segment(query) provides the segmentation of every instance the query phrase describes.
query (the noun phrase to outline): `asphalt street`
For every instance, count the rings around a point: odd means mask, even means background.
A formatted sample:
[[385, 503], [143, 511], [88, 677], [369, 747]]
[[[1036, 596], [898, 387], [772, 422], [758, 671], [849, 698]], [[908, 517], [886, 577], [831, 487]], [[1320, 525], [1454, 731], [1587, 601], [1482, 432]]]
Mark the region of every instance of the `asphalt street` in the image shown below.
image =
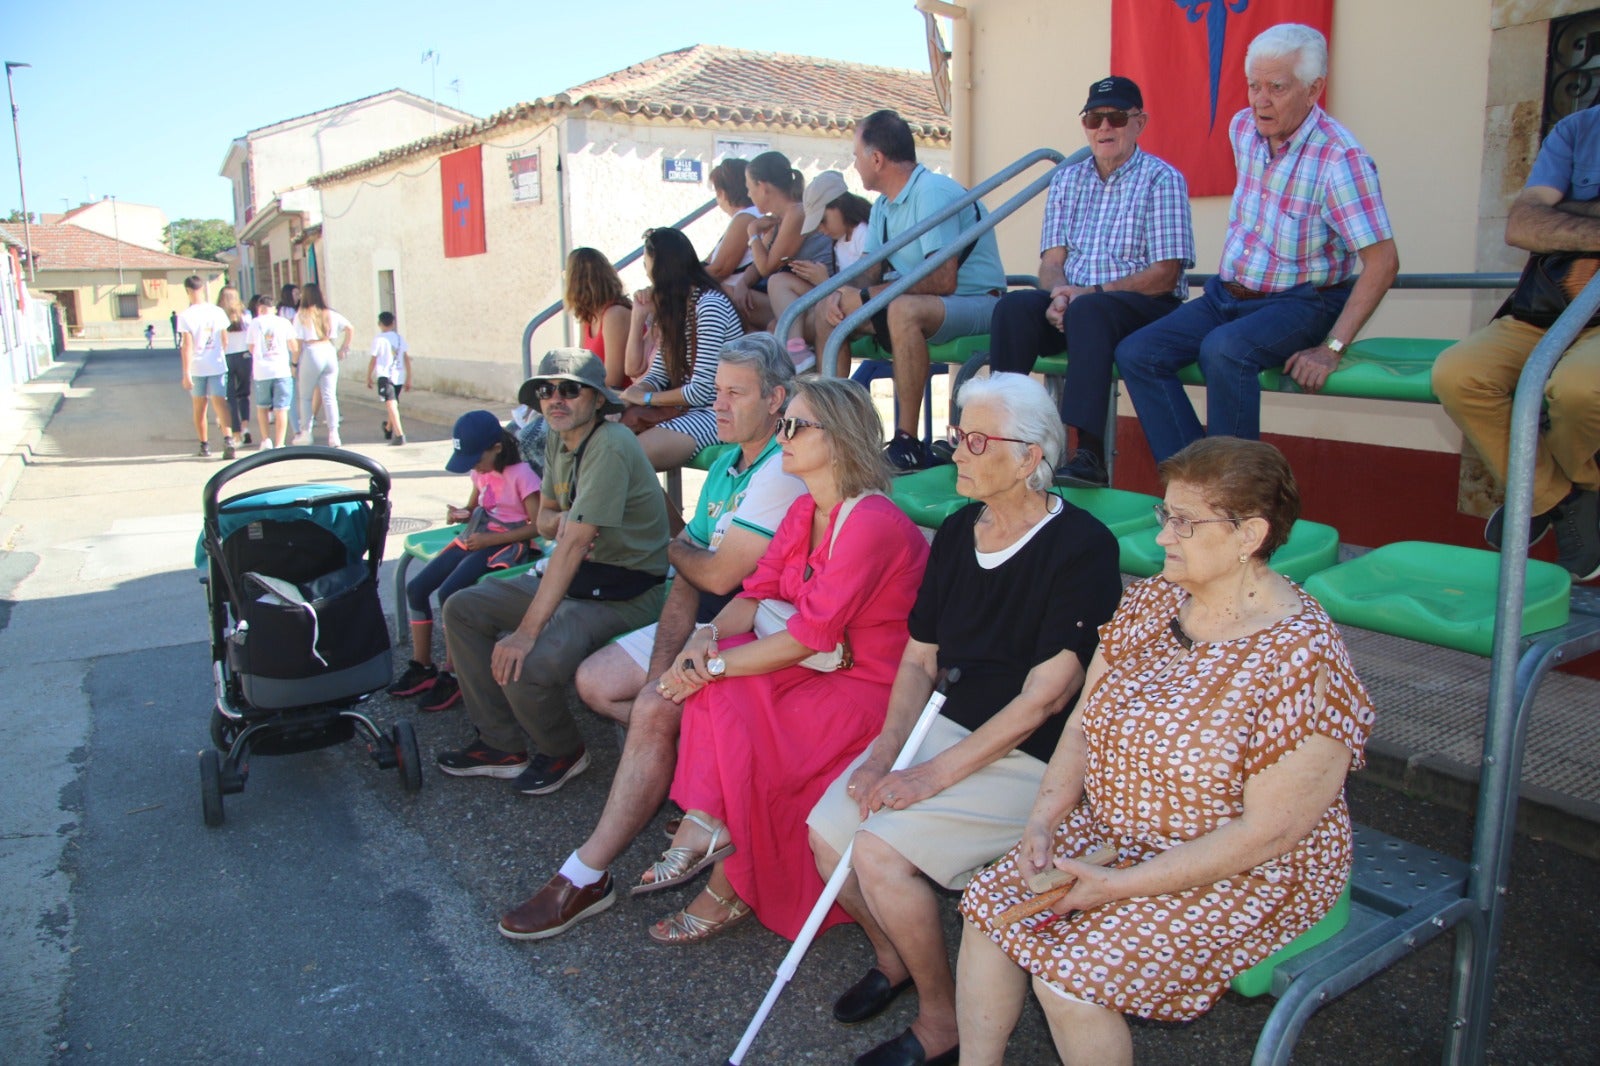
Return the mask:
[[[254, 759], [247, 791], [228, 798], [225, 826], [203, 827], [195, 752], [206, 746], [211, 695], [205, 600], [192, 565], [203, 481], [224, 464], [196, 458], [172, 352], [90, 353], [0, 519], [0, 770], [9, 795], [0, 815], [0, 1062], [208, 1063], [224, 1060], [335, 1062], [709, 1063], [726, 1061], [788, 945], [751, 921], [704, 945], [669, 950], [647, 940], [646, 925], [686, 901], [697, 887], [619, 901], [612, 911], [553, 940], [517, 945], [495, 934], [497, 914], [539, 886], [586, 833], [602, 805], [616, 757], [616, 732], [573, 699], [595, 766], [555, 796], [522, 798], [497, 781], [448, 779], [431, 768], [432, 754], [468, 736], [461, 711], [422, 715], [411, 702], [378, 697], [366, 706], [383, 723], [404, 715], [416, 723], [428, 772], [421, 793], [404, 795], [394, 771], [377, 770], [357, 742], [299, 756]], [[1600, 1045], [1600, 926], [1591, 915], [1600, 864], [1524, 836], [1518, 840], [1489, 1057], [1495, 1063], [1592, 1062]], [[1310, 1021], [1296, 1063], [1422, 1063], [1439, 1061], [1451, 949], [1440, 941], [1331, 1005]], [[915, 998], [904, 997], [883, 1017], [850, 1031], [831, 1022], [829, 1004], [871, 961], [862, 936], [844, 926], [817, 943], [746, 1061], [842, 1063], [909, 1024]], [[384, 447], [371, 397], [347, 380], [344, 442], [391, 467], [395, 515], [408, 530], [442, 521], [445, 503], [464, 501], [466, 480], [443, 473], [449, 426], [411, 417], [405, 448]], [[1272, 1001], [1229, 997], [1195, 1025], [1136, 1027], [1136, 1054], [1147, 1064], [1246, 1062]], [[1384, 831], [1463, 857], [1470, 847], [1470, 817], [1359, 780], [1350, 785], [1356, 818]], [[1031, 1005], [1012, 1043], [1011, 1062], [1055, 1062], [1038, 1009]], [[666, 843], [651, 827], [613, 870], [626, 885]], [[269, 482], [325, 480], [339, 471], [311, 462], [277, 465]], [[950, 944], [957, 929], [953, 895], [944, 915]]]

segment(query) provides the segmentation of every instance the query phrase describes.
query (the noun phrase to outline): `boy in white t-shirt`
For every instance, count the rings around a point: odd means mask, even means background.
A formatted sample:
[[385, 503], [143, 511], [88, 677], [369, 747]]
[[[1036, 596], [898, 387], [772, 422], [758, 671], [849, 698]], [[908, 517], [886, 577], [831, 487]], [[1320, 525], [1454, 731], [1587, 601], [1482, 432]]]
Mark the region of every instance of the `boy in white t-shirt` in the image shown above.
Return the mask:
[[400, 395], [411, 373], [411, 359], [407, 345], [396, 329], [396, 319], [393, 313], [385, 311], [378, 316], [380, 331], [373, 343], [367, 378], [367, 387], [376, 388], [386, 407], [386, 416], [383, 426], [383, 434], [392, 446], [404, 445], [405, 441], [398, 406]]
[[261, 446], [263, 450], [283, 446], [286, 439], [290, 407], [293, 400], [293, 357], [299, 347], [298, 334], [293, 324], [277, 314], [273, 299], [267, 296], [257, 296], [252, 301], [252, 319], [247, 332], [247, 344], [252, 356], [254, 401], [261, 430]]
[[235, 443], [227, 405], [227, 370], [222, 337], [231, 320], [222, 309], [208, 300], [204, 280], [192, 274], [184, 282], [191, 304], [175, 317], [179, 339], [183, 389], [191, 394], [193, 419], [199, 442], [198, 456], [210, 456], [206, 412], [208, 400], [224, 436], [224, 458], [232, 460], [235, 455]]

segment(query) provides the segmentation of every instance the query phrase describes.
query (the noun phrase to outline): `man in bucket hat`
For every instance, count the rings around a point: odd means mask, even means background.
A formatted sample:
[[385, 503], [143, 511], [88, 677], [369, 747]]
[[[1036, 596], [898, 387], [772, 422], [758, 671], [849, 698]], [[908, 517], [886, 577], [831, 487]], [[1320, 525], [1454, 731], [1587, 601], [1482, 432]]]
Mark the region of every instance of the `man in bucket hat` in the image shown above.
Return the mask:
[[555, 541], [542, 576], [530, 572], [514, 579], [482, 582], [451, 597], [444, 611], [447, 644], [477, 736], [466, 748], [441, 753], [436, 761], [447, 775], [511, 778], [517, 791], [534, 796], [554, 792], [588, 766], [588, 756], [567, 704], [566, 689], [584, 658], [612, 638], [655, 621], [664, 603], [668, 532], [667, 506], [656, 476], [631, 430], [602, 417], [606, 410], [621, 408], [620, 399], [605, 385], [603, 364], [585, 349], [565, 348], [549, 351], [522, 390], [537, 404], [549, 427], [538, 525], [540, 535]]

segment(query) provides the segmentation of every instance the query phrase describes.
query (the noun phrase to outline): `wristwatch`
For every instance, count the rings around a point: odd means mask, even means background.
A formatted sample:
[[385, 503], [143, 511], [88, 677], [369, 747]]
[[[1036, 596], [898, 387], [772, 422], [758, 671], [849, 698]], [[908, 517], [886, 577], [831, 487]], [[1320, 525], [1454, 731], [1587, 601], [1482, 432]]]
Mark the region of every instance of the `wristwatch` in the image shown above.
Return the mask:
[[724, 676], [726, 669], [726, 664], [724, 659], [720, 656], [714, 656], [706, 660], [706, 670], [713, 680], [719, 680]]
[[873, 295], [870, 291], [870, 287], [861, 287], [858, 292], [861, 303], [864, 305], [871, 300]]
[[652, 406], [652, 403], [654, 392], [646, 391], [642, 399], [642, 405], [647, 407]]
[[1346, 343], [1334, 337], [1330, 336], [1323, 343], [1324, 348], [1325, 347], [1336, 355], [1341, 355], [1346, 351], [1347, 347]]

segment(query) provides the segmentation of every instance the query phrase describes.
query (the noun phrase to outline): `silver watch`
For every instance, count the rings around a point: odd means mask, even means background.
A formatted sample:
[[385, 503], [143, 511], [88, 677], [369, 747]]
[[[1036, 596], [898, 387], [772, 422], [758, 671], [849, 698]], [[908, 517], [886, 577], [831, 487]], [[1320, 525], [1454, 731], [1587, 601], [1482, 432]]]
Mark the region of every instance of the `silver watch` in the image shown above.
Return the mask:
[[725, 660], [720, 656], [715, 656], [706, 660], [706, 672], [714, 679], [719, 679], [725, 674], [726, 668]]
[[1328, 336], [1322, 344], [1336, 355], [1342, 355], [1347, 349], [1348, 345], [1344, 342], [1334, 337]]

